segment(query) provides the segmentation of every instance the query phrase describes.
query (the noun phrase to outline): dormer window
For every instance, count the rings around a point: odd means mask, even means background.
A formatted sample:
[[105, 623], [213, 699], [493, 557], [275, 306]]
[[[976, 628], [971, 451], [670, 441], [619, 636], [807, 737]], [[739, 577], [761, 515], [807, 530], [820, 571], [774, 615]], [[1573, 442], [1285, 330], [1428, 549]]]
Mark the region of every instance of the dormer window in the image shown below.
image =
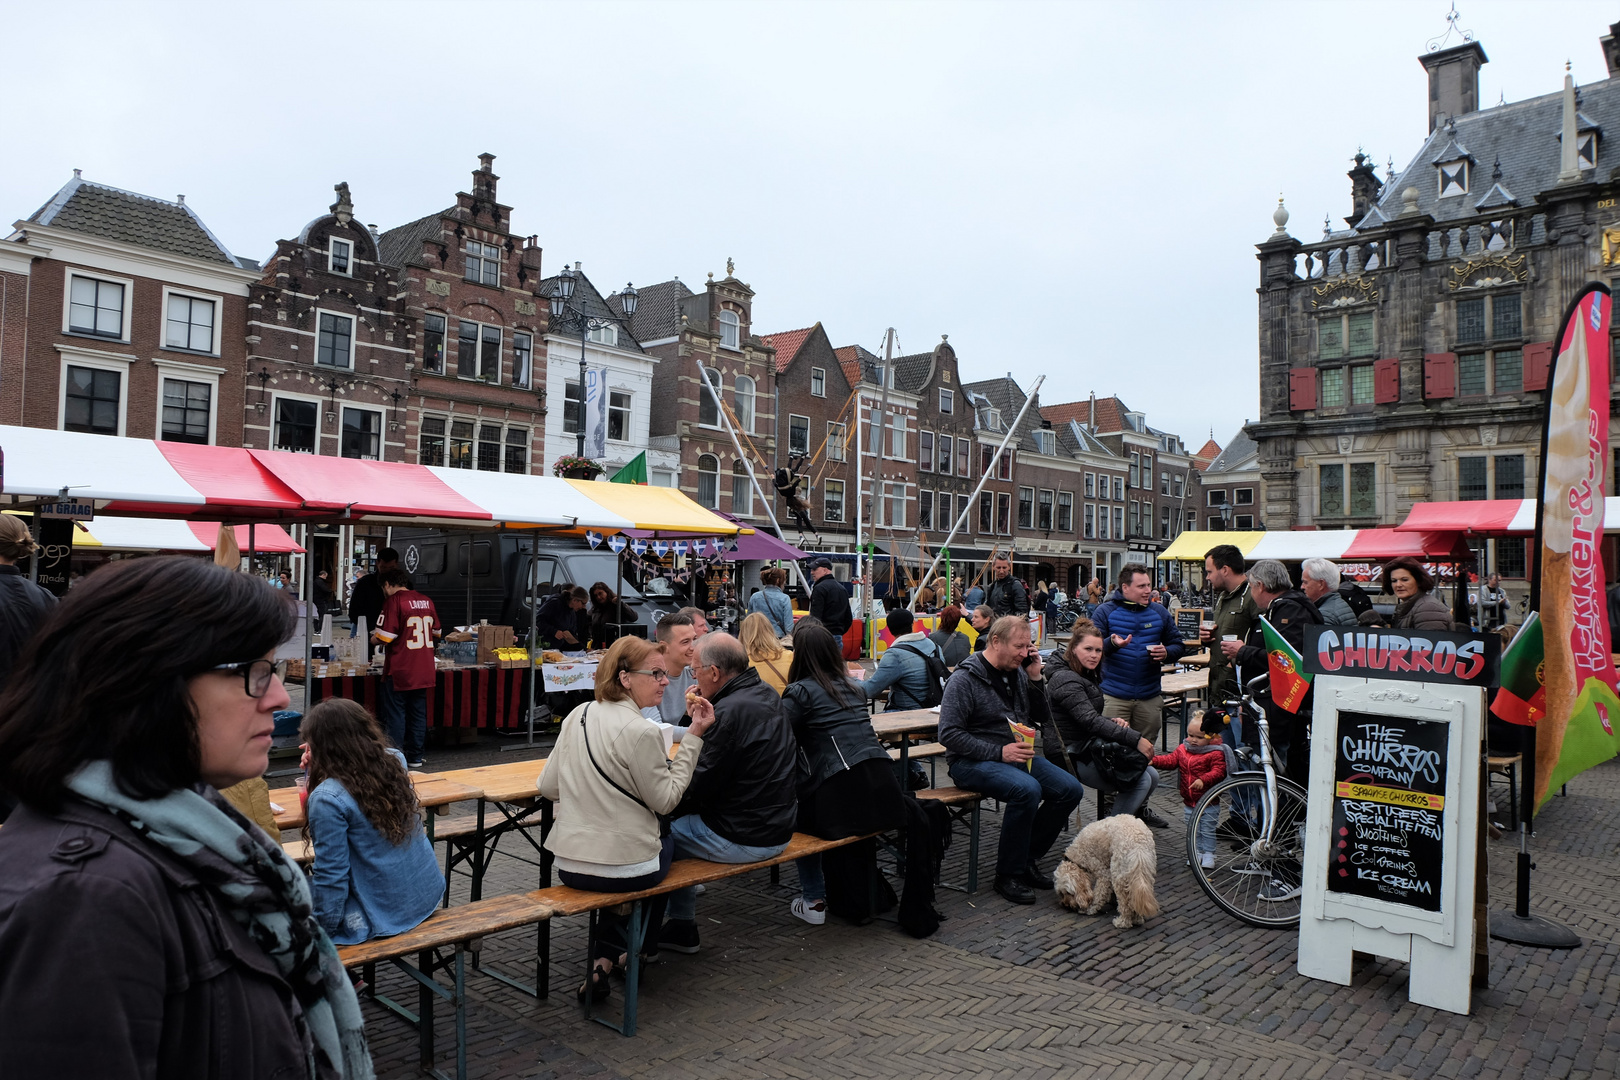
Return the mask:
[[588, 331], [588, 339], [596, 343], [609, 346], [616, 346], [618, 342], [618, 327], [612, 323], [593, 328]]
[[1437, 166], [1438, 172], [1439, 198], [1445, 198], [1468, 194], [1469, 188], [1469, 164], [1466, 158], [1441, 163]]
[[329, 242], [329, 269], [332, 273], [347, 275], [351, 274], [352, 242], [331, 238]]
[[1033, 436], [1038, 453], [1048, 456], [1056, 455], [1056, 437], [1055, 432], [1043, 429], [1034, 431]]
[[986, 410], [986, 422], [989, 430], [998, 432], [1002, 430], [1002, 422], [1000, 410], [996, 408], [990, 408]]
[[1595, 168], [1597, 163], [1597, 131], [1586, 131], [1579, 134], [1577, 140], [1577, 147], [1578, 167], [1582, 170], [1587, 170]]
[[719, 315], [718, 320], [720, 332], [720, 343], [722, 347], [735, 350], [740, 348], [740, 318], [736, 313], [728, 310], [722, 310]]

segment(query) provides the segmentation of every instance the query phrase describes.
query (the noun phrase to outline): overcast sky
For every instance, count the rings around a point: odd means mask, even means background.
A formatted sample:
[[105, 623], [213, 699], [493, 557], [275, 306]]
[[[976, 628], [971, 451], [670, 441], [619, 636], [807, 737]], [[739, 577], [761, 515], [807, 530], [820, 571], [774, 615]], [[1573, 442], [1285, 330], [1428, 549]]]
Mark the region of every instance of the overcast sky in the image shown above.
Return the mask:
[[[349, 181], [360, 218], [385, 229], [449, 206], [482, 152], [492, 152], [517, 232], [538, 234], [549, 270], [578, 259], [600, 289], [679, 278], [695, 287], [730, 258], [756, 293], [754, 329], [764, 334], [823, 322], [834, 342], [878, 349], [890, 325], [906, 353], [929, 349], [947, 333], [970, 380], [1012, 372], [1026, 387], [1046, 373], [1045, 402], [1114, 393], [1197, 448], [1212, 428], [1221, 444], [1257, 410], [1255, 244], [1268, 236], [1278, 193], [1285, 195], [1292, 234], [1309, 242], [1350, 211], [1347, 171], [1358, 146], [1401, 170], [1426, 136], [1426, 79], [1417, 57], [1444, 29], [1449, 2], [1349, 3], [564, 3], [77, 3], [66, 21], [59, 5], [0, 0], [7, 36], [0, 213], [26, 218], [80, 167], [87, 179], [189, 203], [233, 252], [260, 260], [333, 202], [332, 184]], [[1580, 84], [1607, 77], [1598, 41], [1620, 10], [1600, 0], [1504, 3], [1461, 0], [1461, 22], [1487, 50], [1480, 100], [1490, 105], [1558, 91], [1567, 58]]]

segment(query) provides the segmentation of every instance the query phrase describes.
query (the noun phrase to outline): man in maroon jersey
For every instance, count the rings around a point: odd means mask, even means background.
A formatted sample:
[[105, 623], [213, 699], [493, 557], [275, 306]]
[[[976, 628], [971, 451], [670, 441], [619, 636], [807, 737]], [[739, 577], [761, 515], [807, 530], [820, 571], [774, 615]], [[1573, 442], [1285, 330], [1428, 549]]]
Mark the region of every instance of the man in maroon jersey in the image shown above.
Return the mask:
[[436, 673], [434, 643], [442, 634], [436, 609], [431, 600], [412, 590], [406, 573], [398, 567], [381, 572], [381, 585], [386, 598], [372, 638], [386, 646], [380, 703], [383, 723], [392, 742], [404, 752], [409, 768], [422, 768], [426, 726], [426, 691], [434, 686]]

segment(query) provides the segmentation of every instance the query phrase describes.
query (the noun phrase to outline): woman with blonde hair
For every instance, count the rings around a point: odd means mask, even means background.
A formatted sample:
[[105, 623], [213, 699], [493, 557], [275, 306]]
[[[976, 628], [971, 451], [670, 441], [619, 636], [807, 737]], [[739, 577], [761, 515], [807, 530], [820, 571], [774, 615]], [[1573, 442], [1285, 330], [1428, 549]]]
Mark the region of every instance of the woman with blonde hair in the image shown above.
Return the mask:
[[745, 617], [740, 624], [738, 636], [749, 657], [751, 667], [758, 672], [761, 679], [779, 694], [783, 693], [788, 681], [787, 676], [793, 661], [793, 650], [782, 646], [767, 616], [758, 611]]
[[[537, 782], [540, 795], [557, 804], [555, 822], [544, 846], [554, 854], [561, 883], [573, 888], [601, 892], [633, 892], [656, 886], [669, 873], [674, 844], [663, 818], [673, 812], [690, 784], [706, 732], [715, 720], [712, 706], [692, 689], [686, 697], [691, 723], [673, 760], [667, 756], [659, 727], [646, 721], [640, 710], [660, 704], [670, 678], [662, 645], [639, 638], [624, 637], [615, 642], [597, 667], [595, 700], [578, 706], [563, 721], [553, 750]], [[611, 993], [610, 977], [615, 964], [625, 964], [631, 947], [647, 954], [640, 930], [661, 925], [664, 897], [650, 902], [647, 920], [632, 927], [630, 917], [606, 912], [599, 917], [590, 981], [579, 989], [578, 997], [602, 1001]]]

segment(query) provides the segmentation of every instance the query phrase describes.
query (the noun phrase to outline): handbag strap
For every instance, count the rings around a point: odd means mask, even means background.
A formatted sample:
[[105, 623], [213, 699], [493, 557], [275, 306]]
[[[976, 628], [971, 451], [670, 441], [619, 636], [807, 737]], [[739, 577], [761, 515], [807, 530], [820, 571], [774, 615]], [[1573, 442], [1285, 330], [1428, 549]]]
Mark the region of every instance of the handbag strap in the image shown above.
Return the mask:
[[764, 659], [760, 661], [765, 664], [777, 678], [779, 680], [786, 683], [786, 679], [784, 674], [780, 670], [775, 663], [768, 659]]
[[588, 728], [585, 722], [589, 707], [587, 703], [585, 710], [581, 712], [580, 723], [588, 757], [593, 766], [602, 778], [617, 791], [652, 813], [650, 807], [641, 799], [627, 790], [611, 778], [602, 768], [595, 758], [590, 743]]

